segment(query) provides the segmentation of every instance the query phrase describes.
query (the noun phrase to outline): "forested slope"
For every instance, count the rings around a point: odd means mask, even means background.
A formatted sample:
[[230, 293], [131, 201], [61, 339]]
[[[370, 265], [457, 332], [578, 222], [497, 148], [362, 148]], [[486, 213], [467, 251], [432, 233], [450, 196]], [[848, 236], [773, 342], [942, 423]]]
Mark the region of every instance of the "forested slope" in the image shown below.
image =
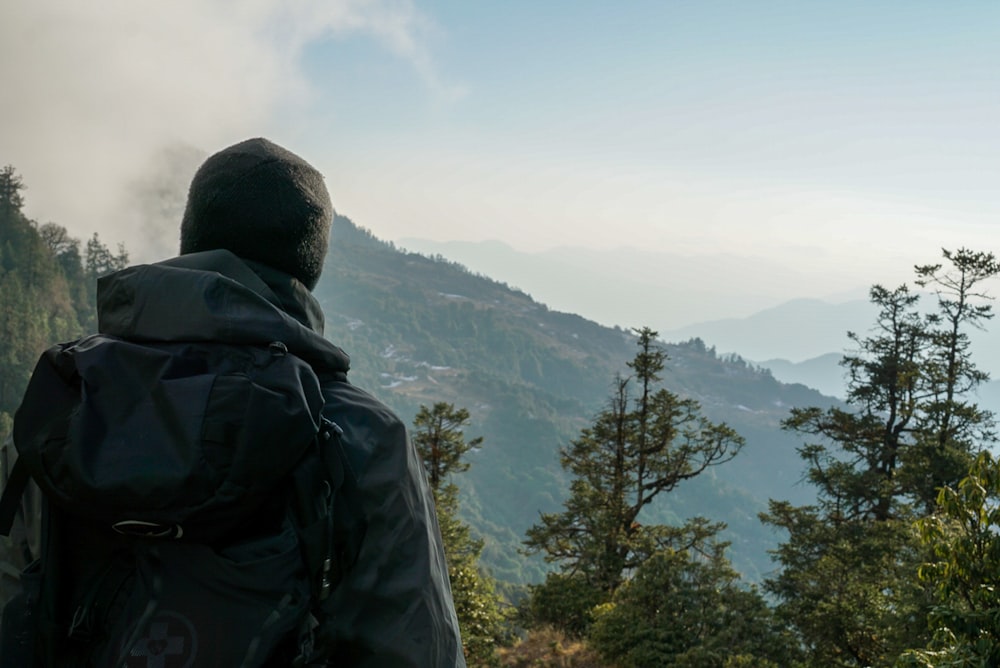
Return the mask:
[[[409, 417], [422, 403], [443, 400], [467, 407], [472, 414], [471, 433], [487, 439], [465, 480], [463, 506], [474, 526], [488, 538], [486, 560], [502, 579], [538, 580], [538, 565], [526, 561], [517, 551], [525, 529], [543, 512], [554, 510], [565, 493], [566, 480], [558, 465], [558, 453], [605, 404], [616, 374], [629, 374], [625, 363], [635, 354], [635, 333], [630, 329], [604, 327], [582, 317], [550, 310], [524, 293], [440, 257], [431, 258], [399, 249], [338, 215], [327, 265], [316, 292], [327, 314], [327, 335], [352, 355], [353, 381], [370, 389]], [[698, 339], [665, 345], [669, 360], [663, 375], [666, 387], [699, 401], [709, 418], [729, 423], [749, 441], [739, 460], [683, 487], [652, 510], [654, 516], [677, 519], [697, 514], [729, 522], [735, 562], [755, 578], [771, 567], [766, 552], [774, 538], [755, 518], [769, 496], [780, 490], [783, 498], [808, 499], [809, 490], [797, 485], [801, 472], [794, 439], [777, 428], [791, 406], [828, 405], [833, 401], [803, 386], [780, 384], [767, 372], [736, 357], [722, 358]], [[629, 327], [643, 325], [643, 314], [637, 314]]]

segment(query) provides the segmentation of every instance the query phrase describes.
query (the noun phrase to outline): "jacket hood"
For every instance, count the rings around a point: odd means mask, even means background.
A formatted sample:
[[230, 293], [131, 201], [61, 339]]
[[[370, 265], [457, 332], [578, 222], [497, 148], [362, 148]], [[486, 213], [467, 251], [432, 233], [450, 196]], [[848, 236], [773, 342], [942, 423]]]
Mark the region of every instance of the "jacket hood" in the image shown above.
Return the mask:
[[99, 332], [137, 341], [211, 341], [241, 345], [266, 345], [277, 340], [284, 343], [289, 351], [310, 363], [319, 375], [345, 375], [349, 368], [349, 356], [322, 336], [322, 312], [316, 300], [303, 285], [291, 277], [273, 270], [261, 271], [266, 280], [252, 266], [227, 250], [212, 250], [183, 256], [155, 264], [133, 266], [101, 278], [98, 282], [98, 328]]

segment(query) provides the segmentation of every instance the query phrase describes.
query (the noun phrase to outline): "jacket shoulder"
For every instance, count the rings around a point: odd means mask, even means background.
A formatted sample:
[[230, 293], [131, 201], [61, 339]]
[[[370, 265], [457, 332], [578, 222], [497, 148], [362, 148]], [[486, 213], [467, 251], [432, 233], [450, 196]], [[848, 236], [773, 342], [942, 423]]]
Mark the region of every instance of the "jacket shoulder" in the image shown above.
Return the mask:
[[322, 415], [338, 425], [343, 431], [342, 437], [349, 461], [356, 471], [363, 471], [373, 458], [383, 462], [387, 458], [397, 457], [402, 461], [406, 460], [409, 441], [406, 425], [392, 409], [366, 391], [346, 381], [329, 381], [322, 384], [325, 403]]

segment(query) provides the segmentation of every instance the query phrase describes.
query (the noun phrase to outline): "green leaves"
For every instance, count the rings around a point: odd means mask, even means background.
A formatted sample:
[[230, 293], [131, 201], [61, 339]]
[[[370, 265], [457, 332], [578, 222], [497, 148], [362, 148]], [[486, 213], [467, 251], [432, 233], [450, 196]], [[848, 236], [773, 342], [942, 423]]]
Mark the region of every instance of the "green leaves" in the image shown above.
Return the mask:
[[414, 420], [413, 441], [422, 458], [433, 492], [437, 495], [451, 475], [468, 470], [469, 464], [462, 459], [467, 452], [482, 445], [483, 438], [479, 437], [466, 441], [462, 430], [470, 418], [468, 410], [443, 402], [436, 402], [430, 410], [425, 406], [421, 406]]
[[[70, 339], [81, 334], [82, 324], [89, 316], [89, 306], [75, 302], [70, 295], [72, 278], [50, 248], [36, 224], [24, 217], [13, 199], [8, 207], [0, 206], [0, 338], [5, 342], [0, 349], [0, 410], [13, 414], [20, 401], [30, 373], [40, 353], [55, 341]], [[20, 180], [10, 167], [0, 171], [0, 188], [14, 189], [6, 195], [0, 193], [0, 197], [19, 197]]]
[[[817, 489], [817, 504], [801, 507], [773, 501], [763, 521], [788, 531], [788, 537], [773, 554], [783, 569], [765, 584], [780, 602], [776, 611], [799, 630], [812, 666], [889, 666], [908, 648], [927, 646], [937, 651], [943, 636], [959, 638], [972, 626], [972, 617], [959, 618], [941, 602], [963, 600], [966, 608], [978, 610], [977, 596], [992, 597], [992, 590], [982, 587], [976, 564], [986, 559], [983, 528], [994, 518], [984, 515], [985, 485], [963, 481], [975, 452], [993, 440], [992, 417], [965, 397], [988, 377], [973, 364], [967, 331], [993, 316], [981, 283], [1000, 271], [992, 254], [963, 250], [942, 252], [947, 263], [916, 267], [918, 286], [935, 290], [937, 306], [929, 315], [919, 311], [919, 296], [904, 285], [892, 290], [875, 285], [869, 295], [879, 310], [870, 335], [848, 334], [855, 348], [842, 359], [848, 375], [848, 408], [795, 408], [782, 426], [809, 438], [799, 451], [806, 464], [805, 478]], [[935, 641], [931, 642], [927, 619], [935, 620]], [[919, 536], [912, 522], [923, 515]], [[910, 652], [908, 661], [930, 657]], [[934, 663], [925, 665], [975, 665], [962, 663]], [[934, 515], [940, 502], [945, 515]], [[938, 556], [928, 560], [929, 549]]]
[[994, 666], [1000, 664], [1000, 533], [1000, 463], [988, 452], [981, 452], [967, 475], [957, 485], [940, 490], [938, 512], [918, 521], [921, 540], [932, 556], [919, 568], [919, 577], [932, 591], [936, 601], [928, 620], [935, 634], [925, 649], [909, 651], [900, 661], [899, 666]]
[[458, 519], [458, 487], [451, 481], [452, 475], [468, 470], [470, 464], [462, 459], [466, 453], [482, 444], [482, 437], [466, 440], [463, 431], [471, 416], [468, 411], [445, 402], [436, 402], [431, 409], [421, 405], [414, 422], [412, 439], [422, 459], [431, 484], [449, 572], [450, 583], [468, 665], [483, 666], [498, 665], [494, 647], [506, 634], [506, 620], [494, 580], [479, 569], [479, 560], [483, 547], [482, 540], [473, 538], [469, 526]]
[[18, 175], [15, 169], [12, 165], [7, 165], [0, 169], [0, 215], [9, 217], [15, 214], [20, 214], [24, 203], [24, 198], [22, 192], [25, 188], [22, 178]]
[[652, 555], [615, 594], [611, 602], [595, 610], [596, 619], [589, 635], [592, 646], [616, 666], [641, 668], [649, 666], [720, 667], [725, 665], [790, 666], [795, 656], [795, 644], [787, 631], [783, 630], [757, 591], [740, 587], [738, 576], [721, 555], [705, 558], [693, 558], [688, 552], [664, 550]]
[[657, 550], [692, 545], [711, 552], [707, 544], [719, 525], [706, 535], [699, 524], [689, 531], [644, 524], [640, 515], [643, 509], [663, 494], [670, 492], [680, 483], [733, 458], [744, 444], [742, 438], [726, 425], [714, 424], [700, 415], [698, 403], [655, 386], [667, 358], [655, 341], [656, 332], [646, 328], [637, 331], [639, 352], [628, 365], [636, 375], [616, 378], [606, 407], [561, 454], [561, 465], [574, 476], [562, 513], [542, 514], [540, 522], [527, 531], [526, 545], [530, 552], [541, 552], [549, 562], [559, 563], [564, 572], [581, 573], [592, 585], [610, 595], [621, 585], [627, 571], [637, 568]]

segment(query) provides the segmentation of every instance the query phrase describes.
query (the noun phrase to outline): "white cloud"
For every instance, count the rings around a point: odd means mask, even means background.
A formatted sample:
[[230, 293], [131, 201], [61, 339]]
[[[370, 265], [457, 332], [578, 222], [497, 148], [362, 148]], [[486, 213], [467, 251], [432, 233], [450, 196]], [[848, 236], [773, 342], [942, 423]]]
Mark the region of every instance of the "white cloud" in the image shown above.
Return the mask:
[[210, 151], [249, 136], [266, 134], [282, 141], [277, 116], [308, 104], [311, 88], [300, 67], [303, 50], [310, 42], [349, 33], [366, 34], [411, 64], [427, 84], [441, 88], [423, 39], [432, 27], [407, 0], [299, 0], [173, 0], [166, 2], [130, 0], [36, 0], [4, 3], [0, 11], [0, 80], [4, 86], [0, 115], [0, 163], [14, 165], [25, 179], [29, 215], [63, 224], [79, 237], [98, 230], [109, 243], [124, 241], [136, 255], [163, 252], [162, 231], [151, 249], [143, 220], [120, 220], [125, 212], [134, 213], [135, 184], [148, 189], [150, 178], [162, 174], [165, 165], [152, 166], [168, 146], [187, 145], [186, 152], [173, 154], [170, 164], [195, 169], [197, 150]]

